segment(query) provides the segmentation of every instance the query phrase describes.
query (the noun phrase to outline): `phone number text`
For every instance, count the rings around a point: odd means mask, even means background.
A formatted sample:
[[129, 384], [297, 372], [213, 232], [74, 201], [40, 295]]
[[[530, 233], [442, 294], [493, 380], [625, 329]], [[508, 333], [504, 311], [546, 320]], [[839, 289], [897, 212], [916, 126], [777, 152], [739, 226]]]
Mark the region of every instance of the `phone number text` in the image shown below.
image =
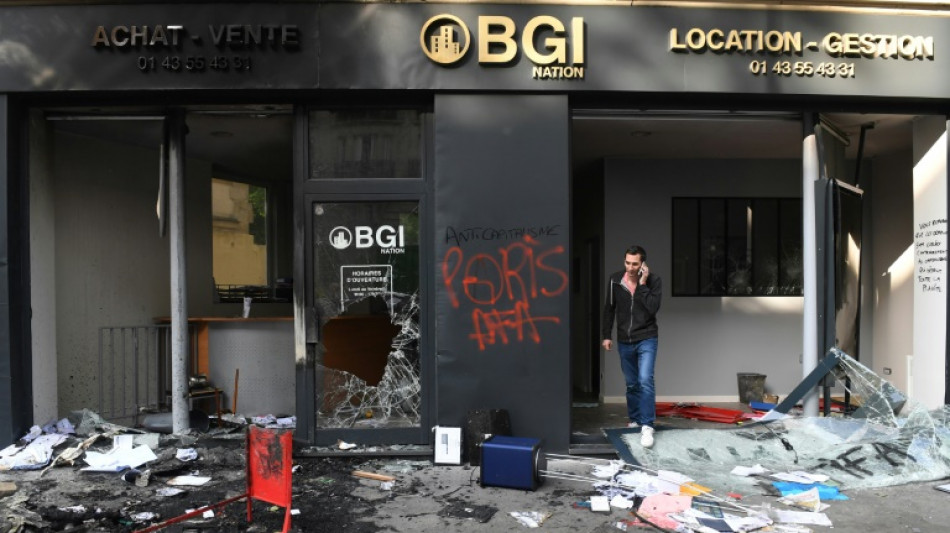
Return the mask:
[[238, 72], [251, 70], [251, 58], [247, 56], [226, 55], [214, 56], [185, 56], [170, 55], [166, 56], [137, 56], [137, 68], [143, 72], [151, 72], [161, 70], [176, 72], [204, 72], [208, 71], [223, 72]]
[[787, 61], [775, 61], [770, 63], [766, 60], [753, 60], [749, 65], [749, 70], [753, 75], [760, 76], [770, 75], [792, 77], [790, 76], [807, 77], [842, 78], [855, 78], [855, 64], [848, 62], [837, 63], [833, 62]]

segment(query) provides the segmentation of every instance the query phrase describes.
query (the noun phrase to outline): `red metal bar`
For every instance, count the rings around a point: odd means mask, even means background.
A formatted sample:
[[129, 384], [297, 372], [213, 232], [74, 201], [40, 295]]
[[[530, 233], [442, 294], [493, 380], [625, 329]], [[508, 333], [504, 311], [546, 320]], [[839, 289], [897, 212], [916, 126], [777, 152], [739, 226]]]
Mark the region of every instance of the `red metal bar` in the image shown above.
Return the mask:
[[159, 530], [169, 526], [183, 521], [198, 515], [202, 514], [208, 510], [215, 509], [248, 497], [249, 493], [244, 494], [213, 504], [197, 509], [180, 516], [162, 522], [144, 529], [137, 530], [133, 533], [147, 533]]

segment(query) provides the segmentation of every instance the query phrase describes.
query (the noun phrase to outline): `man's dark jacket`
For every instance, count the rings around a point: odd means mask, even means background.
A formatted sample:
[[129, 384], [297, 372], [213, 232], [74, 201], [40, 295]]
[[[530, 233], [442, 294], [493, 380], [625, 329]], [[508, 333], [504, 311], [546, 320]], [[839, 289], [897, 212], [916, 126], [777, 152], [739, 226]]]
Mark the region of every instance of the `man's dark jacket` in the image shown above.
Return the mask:
[[646, 283], [638, 286], [633, 295], [621, 281], [626, 272], [620, 271], [609, 276], [602, 321], [602, 340], [610, 339], [615, 319], [617, 324], [617, 342], [632, 343], [658, 336], [656, 314], [660, 307], [662, 292], [660, 276], [650, 273]]

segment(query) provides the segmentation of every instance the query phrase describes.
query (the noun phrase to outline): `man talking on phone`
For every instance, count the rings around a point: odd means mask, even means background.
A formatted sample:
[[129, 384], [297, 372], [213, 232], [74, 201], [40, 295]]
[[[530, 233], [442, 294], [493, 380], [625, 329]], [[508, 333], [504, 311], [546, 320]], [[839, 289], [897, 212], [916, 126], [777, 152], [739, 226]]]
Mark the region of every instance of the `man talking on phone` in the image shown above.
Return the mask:
[[611, 332], [616, 321], [616, 337], [621, 366], [626, 381], [626, 401], [629, 420], [628, 427], [641, 427], [641, 445], [647, 449], [654, 445], [655, 398], [654, 369], [658, 343], [658, 331], [656, 315], [660, 308], [662, 293], [660, 277], [651, 273], [646, 263], [647, 253], [641, 246], [632, 246], [625, 251], [624, 270], [612, 274], [608, 280], [602, 324], [602, 345], [606, 351], [612, 350]]

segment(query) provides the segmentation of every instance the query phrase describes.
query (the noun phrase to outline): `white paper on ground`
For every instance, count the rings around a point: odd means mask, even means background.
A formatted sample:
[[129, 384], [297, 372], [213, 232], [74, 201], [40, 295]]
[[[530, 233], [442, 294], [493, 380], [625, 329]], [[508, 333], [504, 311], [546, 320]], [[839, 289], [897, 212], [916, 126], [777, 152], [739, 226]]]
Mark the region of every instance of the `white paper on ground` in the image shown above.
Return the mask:
[[814, 474], [802, 471], [796, 471], [794, 472], [777, 472], [770, 475], [770, 477], [778, 480], [804, 484], [823, 483], [829, 479], [828, 475]]
[[168, 480], [166, 484], [176, 486], [200, 486], [210, 481], [211, 477], [191, 475], [183, 475], [181, 476], [177, 476]]
[[134, 435], [128, 434], [122, 434], [113, 436], [113, 450], [131, 450], [134, 445]]
[[748, 517], [744, 517], [726, 516], [724, 519], [729, 526], [736, 532], [743, 532], [754, 531], [765, 527], [772, 524], [771, 520], [761, 517], [756, 516]]
[[591, 506], [591, 510], [597, 512], [610, 512], [610, 500], [605, 496], [591, 496], [590, 499]]
[[172, 487], [162, 487], [155, 491], [158, 496], [167, 497], [174, 496], [184, 492], [186, 490]]
[[510, 512], [509, 514], [519, 522], [524, 525], [531, 528], [538, 528], [550, 515], [550, 513], [532, 512]]
[[834, 525], [824, 513], [818, 512], [798, 511], [794, 511], [775, 509], [775, 517], [779, 522], [797, 524], [817, 525], [831, 527]]
[[777, 500], [781, 503], [797, 507], [814, 512], [822, 511], [831, 506], [821, 503], [818, 487], [812, 487], [811, 489], [798, 493], [785, 496]]
[[0, 462], [0, 470], [9, 469], [29, 469], [38, 468], [49, 463], [52, 458], [53, 449], [67, 439], [66, 435], [56, 434], [47, 434], [36, 437], [27, 445], [13, 454], [3, 458]]
[[618, 494], [613, 497], [610, 501], [610, 506], [622, 509], [632, 509], [633, 505], [633, 501], [622, 496]]
[[136, 468], [150, 461], [154, 461], [158, 458], [151, 449], [146, 445], [141, 445], [133, 448], [114, 448], [110, 452], [104, 453], [89, 451], [85, 453], [84, 460], [91, 466], [81, 469], [81, 471], [100, 472], [118, 472], [127, 468]]
[[193, 448], [189, 448], [185, 449], [177, 449], [176, 454], [176, 458], [181, 461], [186, 462], [196, 460], [198, 457], [197, 451]]
[[754, 475], [759, 475], [764, 474], [769, 471], [763, 467], [759, 463], [751, 467], [741, 466], [737, 466], [729, 473], [736, 475], [746, 477]]

